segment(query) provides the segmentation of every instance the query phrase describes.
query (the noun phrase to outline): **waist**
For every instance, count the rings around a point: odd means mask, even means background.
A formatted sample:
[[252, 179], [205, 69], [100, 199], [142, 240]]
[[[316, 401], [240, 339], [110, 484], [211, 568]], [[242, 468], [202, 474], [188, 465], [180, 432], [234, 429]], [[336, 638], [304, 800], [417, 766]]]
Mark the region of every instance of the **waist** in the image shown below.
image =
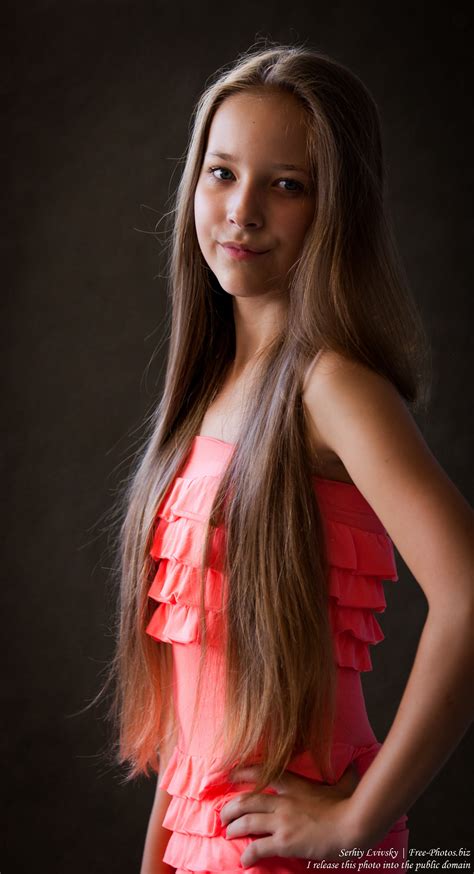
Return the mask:
[[[223, 681], [224, 673], [223, 654], [220, 650], [209, 648], [197, 709], [196, 726], [191, 736], [191, 726], [196, 698], [200, 648], [199, 644], [173, 644], [174, 682], [174, 699], [181, 737], [181, 748], [191, 754], [204, 755], [213, 748], [214, 737], [216, 728], [222, 721], [224, 701], [224, 692]], [[334, 731], [333, 739], [334, 744], [364, 747], [373, 745], [377, 740], [368, 718], [360, 673], [354, 669], [337, 666], [336, 673], [337, 680]]]

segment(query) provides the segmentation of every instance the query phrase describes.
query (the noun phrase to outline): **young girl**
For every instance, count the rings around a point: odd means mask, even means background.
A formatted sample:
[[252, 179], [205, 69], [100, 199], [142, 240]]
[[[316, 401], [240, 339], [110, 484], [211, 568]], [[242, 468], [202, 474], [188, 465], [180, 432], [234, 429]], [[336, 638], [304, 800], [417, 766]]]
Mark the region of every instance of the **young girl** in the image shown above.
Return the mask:
[[[112, 672], [117, 681], [113, 712], [118, 723], [118, 761], [130, 764], [126, 780], [151, 770], [159, 773], [140, 874], [167, 872], [297, 872], [313, 868], [402, 869], [408, 853], [407, 812], [457, 745], [471, 720], [470, 677], [473, 649], [472, 512], [434, 458], [410, 414], [428, 398], [428, 344], [403, 277], [386, 212], [380, 126], [375, 102], [357, 77], [332, 59], [307, 47], [271, 44], [247, 53], [213, 79], [199, 101], [175, 207], [170, 264], [171, 334], [164, 390], [145, 445], [128, 483], [121, 535], [121, 588], [118, 644]], [[395, 719], [383, 744], [376, 739], [366, 713], [360, 673], [371, 670], [370, 647], [384, 638], [374, 614], [385, 608], [382, 580], [397, 580], [393, 542], [426, 595], [429, 608], [413, 667]]]

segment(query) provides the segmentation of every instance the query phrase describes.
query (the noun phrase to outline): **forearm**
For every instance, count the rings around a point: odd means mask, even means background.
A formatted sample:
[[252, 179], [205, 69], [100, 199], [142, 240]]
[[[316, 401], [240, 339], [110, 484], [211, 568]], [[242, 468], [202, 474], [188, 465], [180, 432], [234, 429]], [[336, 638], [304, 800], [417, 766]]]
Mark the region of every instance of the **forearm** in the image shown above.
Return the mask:
[[378, 754], [361, 779], [350, 801], [350, 815], [352, 832], [359, 846], [371, 846], [383, 837], [394, 821], [410, 808], [449, 757], [467, 729], [473, 717], [472, 692], [472, 679], [474, 659], [472, 638], [473, 618], [470, 606], [463, 610], [462, 616], [454, 604], [450, 612], [430, 610], [422, 632], [414, 663], [394, 721]]
[[157, 788], [153, 805], [148, 825], [141, 867], [140, 874], [174, 874], [175, 869], [162, 861], [167, 844], [171, 835], [171, 830], [162, 827], [162, 822], [172, 797], [167, 791]]
[[174, 732], [169, 737], [166, 743], [163, 743], [160, 752], [160, 765], [153, 805], [151, 811], [146, 836], [140, 874], [175, 874], [175, 868], [168, 865], [162, 861], [165, 850], [171, 835], [171, 830], [164, 828], [162, 824], [164, 818], [172, 797], [167, 791], [159, 787], [160, 779], [167, 767], [177, 741], [178, 734]]

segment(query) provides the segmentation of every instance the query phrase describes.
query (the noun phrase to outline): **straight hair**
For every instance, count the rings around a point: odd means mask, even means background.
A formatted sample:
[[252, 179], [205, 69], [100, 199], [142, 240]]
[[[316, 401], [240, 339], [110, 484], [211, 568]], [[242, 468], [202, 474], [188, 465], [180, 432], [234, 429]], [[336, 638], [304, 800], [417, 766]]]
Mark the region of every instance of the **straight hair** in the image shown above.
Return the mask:
[[147, 595], [157, 564], [149, 557], [158, 507], [187, 457], [209, 405], [218, 394], [235, 353], [235, 330], [231, 296], [223, 291], [200, 252], [194, 222], [193, 201], [213, 116], [224, 100], [235, 93], [279, 91], [295, 95], [306, 115], [309, 159], [318, 203], [300, 255], [290, 272], [287, 324], [260, 354], [254, 390], [247, 397], [239, 439], [220, 480], [207, 525], [201, 565], [199, 694], [208, 650], [205, 609], [205, 577], [209, 545], [217, 525], [226, 527], [223, 602], [227, 630], [225, 653], [225, 719], [216, 743], [223, 739], [222, 767], [253, 761], [256, 749], [263, 753], [255, 793], [282, 774], [294, 754], [308, 749], [326, 781], [332, 778], [330, 755], [334, 722], [336, 670], [328, 611], [328, 563], [321, 516], [312, 480], [321, 463], [309, 440], [309, 423], [302, 398], [304, 375], [317, 354], [331, 349], [372, 369], [392, 383], [413, 411], [427, 406], [431, 379], [429, 342], [401, 265], [387, 209], [380, 123], [376, 103], [360, 79], [337, 61], [307, 46], [267, 43], [240, 54], [234, 63], [217, 71], [194, 108], [184, 166], [171, 215], [169, 286], [171, 329], [163, 391], [121, 494], [118, 509], [118, 571], [120, 584], [116, 622], [116, 647], [104, 689], [112, 682], [114, 691], [109, 714], [114, 726], [113, 760], [128, 767], [125, 780], [160, 769], [160, 755], [177, 728], [171, 691], [171, 646], [144, 633], [154, 608]]

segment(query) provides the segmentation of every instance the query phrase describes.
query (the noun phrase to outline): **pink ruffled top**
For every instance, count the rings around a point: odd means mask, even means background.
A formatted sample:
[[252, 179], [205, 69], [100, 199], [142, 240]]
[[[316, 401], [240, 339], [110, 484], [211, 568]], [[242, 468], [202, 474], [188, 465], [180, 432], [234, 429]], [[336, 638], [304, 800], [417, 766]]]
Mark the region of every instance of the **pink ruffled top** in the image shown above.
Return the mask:
[[[196, 436], [187, 459], [158, 508], [151, 555], [158, 565], [149, 593], [157, 606], [145, 631], [155, 639], [170, 643], [173, 649], [173, 692], [179, 724], [179, 738], [165, 770], [160, 776], [160, 786], [173, 795], [162, 824], [172, 831], [163, 860], [181, 872], [242, 872], [240, 858], [251, 837], [227, 839], [218, 814], [228, 799], [250, 785], [231, 783], [220, 766], [218, 752], [211, 751], [216, 727], [221, 724], [223, 703], [223, 660], [224, 618], [221, 606], [224, 531], [219, 526], [212, 535], [209, 564], [206, 574], [205, 605], [209, 652], [199, 709], [199, 720], [192, 736], [190, 728], [195, 699], [200, 643], [199, 573], [205, 528], [215, 491], [235, 445], [210, 437]], [[382, 580], [398, 580], [392, 542], [376, 514], [355, 485], [314, 476], [314, 486], [323, 522], [329, 562], [329, 613], [332, 628], [338, 679], [336, 717], [332, 756], [337, 781], [352, 761], [362, 775], [381, 747], [368, 721], [359, 672], [372, 670], [370, 648], [385, 637], [374, 614], [386, 610]], [[319, 782], [321, 778], [308, 752], [293, 757], [287, 769]], [[302, 870], [299, 860], [275, 860], [271, 870], [284, 872]], [[407, 829], [404, 815], [392, 827], [390, 834]], [[246, 869], [256, 873], [269, 870], [269, 866]]]

